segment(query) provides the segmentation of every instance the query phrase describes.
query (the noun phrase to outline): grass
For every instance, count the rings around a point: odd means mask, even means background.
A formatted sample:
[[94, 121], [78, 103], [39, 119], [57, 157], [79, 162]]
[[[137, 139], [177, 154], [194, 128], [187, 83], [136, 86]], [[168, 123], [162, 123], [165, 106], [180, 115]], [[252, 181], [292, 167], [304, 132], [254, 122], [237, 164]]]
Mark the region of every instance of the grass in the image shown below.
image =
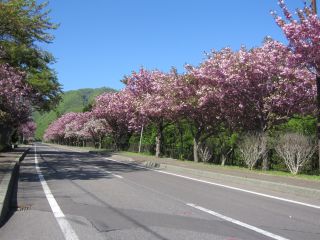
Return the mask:
[[124, 151], [120, 151], [117, 153], [122, 154], [129, 156], [147, 156], [154, 157], [154, 155], [148, 152], [143, 152], [139, 153], [135, 152]]
[[294, 175], [289, 172], [273, 170], [266, 171], [258, 170], [254, 170], [254, 172], [257, 172], [261, 174], [264, 174], [278, 176], [284, 176], [294, 178], [299, 178], [303, 179], [310, 180], [320, 181], [320, 175], [311, 175], [300, 173], [302, 174]]
[[289, 172], [290, 171], [270, 170], [265, 170], [257, 169], [249, 170], [248, 168], [239, 166], [231, 166], [227, 165], [223, 166], [215, 164], [209, 163], [193, 163], [192, 161], [192, 164], [203, 164], [211, 168], [221, 169], [232, 170], [240, 171], [249, 173], [253, 172], [253, 173], [266, 175], [277, 176], [287, 177], [294, 178], [310, 180], [316, 181], [320, 181], [320, 175], [311, 175], [302, 173], [297, 175], [294, 175]]
[[[310, 180], [320, 181], [320, 175], [315, 175], [303, 174], [303, 173], [296, 175], [294, 175], [287, 171], [273, 170], [263, 170], [257, 169], [249, 170], [248, 168], [239, 166], [229, 166], [227, 165], [223, 166], [215, 164], [209, 163], [204, 163], [210, 167], [224, 169], [241, 171], [249, 173], [252, 172], [259, 174], [287, 177], [294, 178]], [[204, 164], [202, 163], [198, 163], [199, 164]], [[196, 163], [194, 163], [194, 164], [198, 164]]]
[[[258, 174], [262, 174], [276, 176], [281, 176], [294, 178], [298, 178], [303, 179], [320, 181], [320, 175], [313, 175], [301, 173], [297, 175], [294, 175], [289, 172], [290, 171], [271, 170], [266, 170], [257, 169], [249, 170], [248, 168], [237, 166], [227, 166], [229, 165], [223, 166], [219, 165], [210, 163], [204, 163], [210, 167], [218, 168], [222, 169], [239, 170], [237, 171], [249, 172], [247, 173], [253, 172]], [[199, 163], [202, 164], [204, 164], [203, 163]]]

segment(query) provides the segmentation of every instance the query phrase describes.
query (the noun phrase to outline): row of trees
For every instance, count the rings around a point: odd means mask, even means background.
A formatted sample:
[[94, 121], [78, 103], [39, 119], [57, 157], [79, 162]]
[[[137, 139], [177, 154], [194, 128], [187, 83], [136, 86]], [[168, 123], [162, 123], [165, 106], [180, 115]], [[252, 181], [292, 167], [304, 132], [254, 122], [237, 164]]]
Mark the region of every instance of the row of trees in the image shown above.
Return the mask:
[[[317, 16], [307, 7], [298, 12], [299, 20], [294, 20], [283, 2], [279, 2], [287, 21], [274, 14], [277, 23], [284, 31], [290, 42], [289, 47], [268, 37], [261, 46], [250, 49], [242, 48], [237, 51], [227, 48], [217, 51], [212, 51], [200, 65], [195, 67], [187, 64], [185, 73], [180, 74], [173, 68], [168, 74], [157, 70], [147, 70], [143, 68], [124, 78], [125, 88], [119, 92], [103, 94], [97, 97], [91, 112], [81, 114], [89, 114], [92, 118], [103, 122], [105, 133], [112, 137], [116, 149], [120, 148], [123, 140], [128, 138], [131, 133], [138, 132], [151, 125], [156, 129], [156, 144], [155, 156], [160, 156], [163, 151], [162, 144], [166, 128], [174, 123], [183, 123], [191, 134], [193, 139], [193, 160], [199, 162], [199, 154], [203, 154], [202, 147], [209, 138], [220, 133], [221, 129], [231, 134], [235, 132], [259, 132], [267, 135], [273, 128], [295, 116], [315, 115], [316, 110], [315, 97], [317, 91], [315, 81], [320, 72], [316, 70], [319, 65], [319, 50], [320, 22]], [[80, 139], [84, 136], [68, 134], [73, 125], [80, 126], [80, 118], [75, 117], [72, 121], [64, 121], [70, 114], [66, 114], [50, 125], [45, 135], [45, 139], [49, 141], [69, 141], [74, 138]], [[264, 157], [262, 166], [265, 170], [268, 166], [268, 158]]]
[[93, 141], [96, 147], [101, 148], [102, 140], [108, 132], [108, 125], [104, 119], [98, 119], [91, 113], [93, 112], [75, 113], [71, 112], [63, 115], [49, 126], [44, 135], [44, 141], [53, 141], [60, 144], [67, 143], [67, 144], [80, 145], [85, 146], [87, 141]]
[[9, 0], [7, 1], [0, 1], [0, 98], [0, 145], [9, 144], [14, 134], [19, 132], [25, 138], [31, 136], [34, 131], [35, 125], [32, 121], [31, 114], [34, 109], [41, 110], [48, 110], [55, 106], [60, 98], [61, 90], [54, 71], [50, 68], [50, 64], [54, 62], [54, 57], [48, 52], [39, 47], [39, 43], [49, 43], [53, 40], [53, 36], [48, 32], [58, 27], [50, 22], [48, 14], [46, 10], [47, 3], [39, 4], [34, 0]]

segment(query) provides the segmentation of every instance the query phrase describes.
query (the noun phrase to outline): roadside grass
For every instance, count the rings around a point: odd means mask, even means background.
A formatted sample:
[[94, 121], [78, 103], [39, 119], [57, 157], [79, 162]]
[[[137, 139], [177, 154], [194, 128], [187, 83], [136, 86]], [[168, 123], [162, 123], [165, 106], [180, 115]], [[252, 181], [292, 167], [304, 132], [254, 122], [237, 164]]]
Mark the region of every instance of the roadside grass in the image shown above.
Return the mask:
[[[294, 178], [299, 178], [309, 180], [313, 180], [320, 181], [320, 175], [314, 175], [302, 173], [295, 175], [294, 175], [287, 171], [280, 171], [274, 170], [264, 171], [260, 170], [261, 174], [267, 174], [277, 176], [284, 176]], [[257, 172], [259, 172], [259, 170], [254, 170]]]
[[152, 154], [148, 152], [144, 152], [140, 153], [134, 152], [124, 151], [120, 151], [116, 153], [127, 155], [125, 156], [142, 156], [146, 157], [144, 156], [154, 157], [156, 159], [153, 154]]
[[207, 164], [208, 166], [212, 165], [216, 168], [227, 169], [232, 169], [247, 172], [249, 173], [252, 172], [259, 174], [270, 175], [277, 176], [281, 176], [293, 178], [297, 178], [309, 180], [313, 180], [320, 181], [320, 175], [311, 175], [302, 173], [295, 175], [291, 174], [289, 171], [271, 170], [266, 170], [256, 169], [250, 170], [244, 167], [234, 166], [227, 166], [229, 165], [224, 166], [213, 164]]

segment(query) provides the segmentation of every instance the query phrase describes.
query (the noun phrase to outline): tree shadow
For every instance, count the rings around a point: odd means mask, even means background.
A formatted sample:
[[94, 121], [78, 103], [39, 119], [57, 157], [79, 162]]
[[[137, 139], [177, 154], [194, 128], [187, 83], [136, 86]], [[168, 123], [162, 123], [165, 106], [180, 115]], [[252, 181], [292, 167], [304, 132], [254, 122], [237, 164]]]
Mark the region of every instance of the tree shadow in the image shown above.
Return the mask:
[[[102, 157], [87, 153], [82, 153], [63, 151], [64, 152], [50, 151], [41, 151], [37, 151], [38, 164], [46, 180], [92, 180], [104, 178], [105, 179], [115, 178], [110, 172], [124, 173], [142, 171], [151, 171], [137, 166], [113, 162], [103, 159], [103, 157], [108, 157], [112, 154], [107, 154]], [[34, 169], [35, 165], [33, 161], [24, 161], [23, 166], [31, 171], [24, 172], [23, 176], [20, 176], [21, 181], [25, 181], [34, 182], [39, 181], [38, 174]], [[28, 156], [33, 156], [35, 151], [30, 151]]]
[[[115, 171], [120, 172], [147, 171], [149, 169], [142, 169], [138, 167], [123, 164], [104, 160], [101, 156], [97, 156], [87, 153], [80, 153], [64, 151], [65, 152], [51, 151], [45, 151], [37, 150], [38, 165], [46, 181], [51, 180], [86, 180], [109, 179], [115, 178], [111, 173], [105, 172], [107, 171], [111, 172]], [[6, 218], [0, 223], [0, 227], [6, 224], [17, 210], [25, 206], [18, 206], [18, 194], [19, 182], [24, 182], [39, 183], [39, 175], [36, 170], [35, 166], [34, 157], [35, 151], [30, 150], [26, 157], [20, 162], [20, 168], [24, 168], [22, 174], [18, 171], [11, 187], [10, 204], [9, 210], [6, 215]], [[10, 168], [0, 168], [0, 174], [4, 174], [13, 170]], [[8, 165], [13, 162], [8, 160]], [[105, 155], [106, 157], [111, 155]]]
[[[10, 187], [11, 191], [9, 193], [9, 209], [4, 209], [7, 211], [5, 217], [0, 224], [0, 228], [5, 225], [8, 221], [13, 215], [17, 208], [17, 197], [18, 189], [19, 171], [19, 165], [16, 170], [17, 172], [18, 173], [14, 174], [15, 178], [14, 177], [13, 182], [11, 188]], [[12, 171], [11, 169], [10, 171]]]
[[[100, 206], [91, 206], [78, 204], [74, 204], [70, 211], [75, 215], [85, 216], [99, 232], [105, 232], [121, 230], [121, 229], [138, 228], [142, 229], [150, 234], [153, 239], [157, 239], [166, 240], [168, 235], [157, 231], [155, 227], [172, 230], [183, 230], [209, 234], [211, 233], [225, 236], [230, 229], [218, 220], [208, 220], [192, 214], [192, 210], [177, 210], [178, 212], [172, 214], [132, 209], [114, 207], [87, 190], [77, 182], [73, 182], [73, 184], [95, 200], [100, 203]], [[131, 165], [123, 164], [106, 160], [103, 157], [85, 153], [46, 151], [37, 151], [39, 166], [43, 175], [46, 180], [85, 180], [108, 179], [115, 178], [111, 175], [102, 170], [113, 172], [121, 173], [148, 171], [150, 170]], [[19, 208], [25, 206], [18, 206], [18, 182], [39, 182], [38, 174], [35, 168], [34, 157], [34, 151], [30, 151], [25, 160], [21, 163], [24, 171], [15, 180], [11, 197], [11, 208], [5, 220], [0, 227], [9, 221], [9, 220]], [[112, 216], [112, 218], [106, 218], [106, 216]], [[76, 221], [76, 219], [71, 219], [71, 221]]]

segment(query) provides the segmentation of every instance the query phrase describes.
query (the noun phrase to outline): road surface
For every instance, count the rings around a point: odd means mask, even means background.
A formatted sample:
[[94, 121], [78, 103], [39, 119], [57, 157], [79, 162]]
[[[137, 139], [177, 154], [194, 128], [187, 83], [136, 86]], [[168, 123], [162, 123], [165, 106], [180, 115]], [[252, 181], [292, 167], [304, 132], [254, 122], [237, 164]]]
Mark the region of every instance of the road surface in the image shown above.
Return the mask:
[[20, 167], [20, 177], [12, 201], [16, 208], [8, 217], [7, 221], [0, 231], [0, 240], [25, 239], [39, 240], [52, 239], [163, 239], [211, 239], [240, 240], [275, 239], [279, 240], [290, 239], [295, 240], [320, 239], [320, 207], [316, 205], [305, 205], [265, 196], [214, 185], [192, 179], [151, 170], [132, 164], [124, 163], [105, 157], [91, 155], [87, 153], [73, 152], [37, 143], [27, 155]]

